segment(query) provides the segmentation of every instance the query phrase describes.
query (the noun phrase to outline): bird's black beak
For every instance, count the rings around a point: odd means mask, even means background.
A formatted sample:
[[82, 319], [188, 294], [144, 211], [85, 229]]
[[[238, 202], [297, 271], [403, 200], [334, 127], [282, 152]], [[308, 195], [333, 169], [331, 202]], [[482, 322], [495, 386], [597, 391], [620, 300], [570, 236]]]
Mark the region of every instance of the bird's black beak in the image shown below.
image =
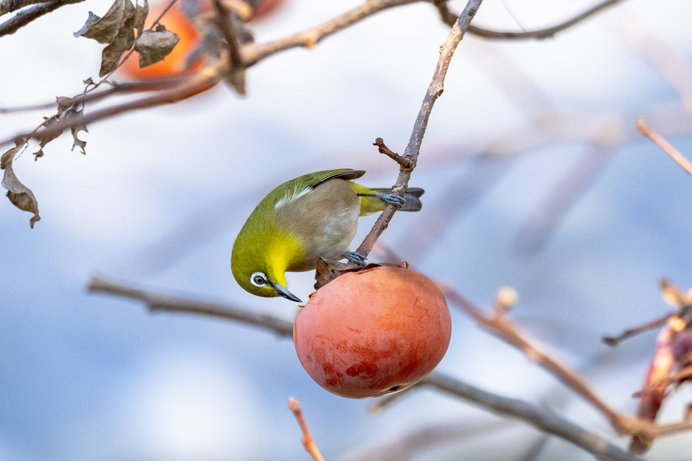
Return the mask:
[[276, 290], [279, 295], [285, 298], [295, 302], [302, 302], [298, 297], [291, 293], [288, 289], [277, 283], [272, 283], [272, 285]]

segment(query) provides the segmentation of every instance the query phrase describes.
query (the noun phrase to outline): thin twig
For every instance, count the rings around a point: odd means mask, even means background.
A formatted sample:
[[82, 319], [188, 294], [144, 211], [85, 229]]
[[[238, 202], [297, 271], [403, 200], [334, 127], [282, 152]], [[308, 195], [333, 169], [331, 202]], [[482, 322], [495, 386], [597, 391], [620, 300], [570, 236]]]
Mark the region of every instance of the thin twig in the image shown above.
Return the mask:
[[[563, 22], [550, 27], [533, 30], [522, 31], [518, 32], [510, 31], [496, 31], [474, 25], [470, 26], [468, 32], [472, 34], [486, 39], [505, 40], [540, 39], [552, 38], [558, 33], [563, 31], [585, 20], [603, 10], [609, 7], [624, 1], [625, 0], [606, 0]], [[446, 0], [436, 0], [435, 4], [439, 11], [441, 20], [447, 24], [452, 25], [457, 16], [447, 8]]]
[[303, 416], [299, 402], [295, 398], [291, 397], [289, 399], [289, 408], [293, 413], [302, 431], [302, 443], [305, 449], [315, 461], [324, 461], [324, 459], [320, 452], [311, 435]]
[[656, 144], [677, 163], [681, 167], [689, 174], [692, 175], [692, 163], [688, 160], [676, 149], [670, 144], [660, 135], [649, 127], [645, 120], [641, 118], [637, 120], [637, 128], [641, 134], [648, 138]]
[[378, 137], [373, 144], [373, 145], [378, 147], [379, 153], [383, 154], [389, 157], [395, 161], [403, 168], [407, 169], [412, 167], [412, 163], [411, 159], [394, 152], [386, 146], [382, 138]]
[[[446, 74], [455, 51], [462, 39], [483, 0], [469, 0], [440, 49], [440, 55], [430, 83], [417, 116], [409, 141], [403, 156], [411, 161], [411, 166], [407, 168], [400, 167], [398, 177], [395, 184], [392, 188], [392, 192], [403, 197], [406, 191], [411, 174], [417, 162], [422, 142], [435, 101], [440, 97], [443, 91]], [[365, 257], [369, 254], [378, 238], [387, 227], [397, 209], [396, 205], [388, 205], [380, 215], [370, 231], [356, 251], [360, 255]]]
[[[246, 67], [250, 67], [266, 57], [285, 50], [296, 47], [304, 47], [311, 48], [324, 38], [342, 30], [368, 17], [386, 9], [418, 2], [433, 2], [437, 0], [369, 0], [362, 5], [321, 24], [278, 40], [262, 44], [246, 44], [241, 49], [241, 57]], [[149, 102], [142, 101], [107, 109], [96, 117], [87, 120], [77, 117], [63, 121], [62, 128], [66, 129], [87, 122], [91, 122], [115, 115], [127, 110], [133, 110], [145, 107], [150, 107]], [[8, 144], [21, 137], [32, 137], [36, 135], [36, 131], [30, 131], [0, 140], [0, 145]], [[92, 90], [104, 83], [110, 74], [90, 88]], [[165, 13], [165, 10], [154, 23], [153, 28]], [[386, 215], [393, 214], [393, 210], [389, 210], [383, 219], [389, 220]], [[169, 97], [164, 96], [164, 103], [171, 102]], [[199, 73], [208, 72], [209, 68], [203, 68]], [[175, 3], [174, 0], [168, 4], [167, 9]], [[222, 78], [224, 72], [220, 72], [217, 77]], [[120, 65], [128, 58], [129, 54], [121, 61]], [[84, 0], [65, 0], [75, 2]], [[197, 94], [193, 92], [185, 97]], [[572, 22], [564, 28], [577, 22]], [[466, 31], [471, 26], [467, 24]], [[204, 91], [201, 87], [198, 92]], [[8, 112], [13, 109], [4, 109]], [[222, 62], [223, 66], [229, 65]]]
[[302, 47], [310, 49], [314, 47], [323, 39], [385, 9], [428, 0], [368, 0], [359, 6], [323, 23], [300, 32], [292, 34], [284, 38], [261, 44], [248, 45], [242, 48], [243, 59], [248, 67], [253, 65], [265, 57], [291, 48]]
[[34, 4], [41, 3], [45, 2], [47, 0], [0, 0], [0, 16]]
[[0, 24], [0, 37], [12, 34], [23, 27], [42, 16], [51, 12], [65, 5], [79, 3], [85, 0], [52, 0], [39, 3], [34, 6], [25, 9], [19, 12], [12, 18]]
[[247, 309], [240, 309], [229, 305], [167, 295], [131, 286], [131, 285], [95, 276], [90, 280], [87, 291], [95, 293], [102, 293], [135, 300], [143, 302], [152, 313], [157, 312], [184, 313], [214, 317], [254, 326], [273, 331], [279, 335], [290, 337], [293, 333], [293, 325], [290, 321], [270, 315], [260, 313]]
[[68, 129], [111, 117], [131, 111], [175, 103], [193, 96], [207, 90], [216, 84], [221, 78], [221, 72], [218, 66], [206, 68], [207, 72], [199, 72], [188, 75], [177, 85], [158, 92], [150, 96], [116, 105], [86, 114], [63, 119], [58, 122], [37, 130], [18, 134], [11, 138], [0, 140], [0, 146], [21, 138], [37, 138], [48, 137], [59, 134]]
[[622, 450], [604, 439], [562, 418], [559, 414], [548, 408], [538, 406], [528, 402], [491, 393], [438, 372], [434, 372], [423, 378], [422, 383], [451, 394], [500, 414], [519, 419], [538, 429], [543, 432], [557, 436], [587, 451], [602, 460], [638, 460], [639, 458]]
[[663, 326], [673, 314], [670, 313], [641, 325], [629, 328], [625, 330], [621, 333], [615, 336], [604, 336], [602, 339], [605, 344], [613, 347], [618, 345], [622, 341], [638, 334]]

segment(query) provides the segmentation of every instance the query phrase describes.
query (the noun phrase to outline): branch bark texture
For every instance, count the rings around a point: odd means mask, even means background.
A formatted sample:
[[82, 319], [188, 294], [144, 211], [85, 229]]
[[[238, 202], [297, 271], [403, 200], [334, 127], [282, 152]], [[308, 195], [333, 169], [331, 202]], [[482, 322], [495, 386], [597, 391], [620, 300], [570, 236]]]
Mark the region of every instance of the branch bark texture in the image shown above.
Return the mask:
[[[398, 177], [392, 189], [393, 193], [403, 197], [406, 191], [411, 174], [416, 165], [420, 152], [422, 142], [433, 107], [437, 99], [442, 95], [444, 88], [444, 81], [452, 58], [456, 49], [469, 27], [472, 20], [483, 0], [469, 0], [440, 49], [440, 55], [431, 80], [416, 118], [412, 132], [403, 157], [411, 163], [410, 167], [400, 167]], [[365, 257], [369, 254], [378, 238], [387, 227], [397, 209], [395, 205], [388, 205], [378, 218], [373, 227], [356, 251], [361, 255]]]
[[448, 376], [439, 372], [434, 372], [423, 379], [422, 383], [479, 405], [494, 412], [521, 420], [534, 427], [544, 432], [561, 438], [581, 448], [594, 455], [597, 459], [619, 461], [631, 461], [641, 459], [621, 449], [595, 434], [588, 431], [564, 419], [552, 410], [517, 399], [506, 397], [491, 393]]

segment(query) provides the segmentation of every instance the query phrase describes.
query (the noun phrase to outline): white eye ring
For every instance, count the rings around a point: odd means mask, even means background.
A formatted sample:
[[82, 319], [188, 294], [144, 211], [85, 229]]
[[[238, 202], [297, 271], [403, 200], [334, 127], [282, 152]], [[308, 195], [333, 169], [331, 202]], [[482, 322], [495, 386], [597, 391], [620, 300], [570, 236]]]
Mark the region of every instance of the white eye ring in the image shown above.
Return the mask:
[[250, 280], [253, 285], [257, 287], [261, 287], [265, 286], [268, 282], [267, 277], [263, 272], [255, 272], [251, 275]]

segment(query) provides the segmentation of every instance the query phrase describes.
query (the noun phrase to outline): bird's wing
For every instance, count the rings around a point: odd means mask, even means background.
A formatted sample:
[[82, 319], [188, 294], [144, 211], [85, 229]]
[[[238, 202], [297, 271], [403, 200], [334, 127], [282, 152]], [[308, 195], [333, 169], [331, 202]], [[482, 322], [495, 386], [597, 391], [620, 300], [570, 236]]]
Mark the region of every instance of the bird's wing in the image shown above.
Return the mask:
[[304, 187], [308, 187], [313, 189], [329, 180], [337, 178], [347, 180], [357, 179], [365, 174], [365, 170], [355, 170], [348, 168], [340, 168], [342, 169], [337, 169], [321, 171], [308, 174], [296, 179], [300, 186]]

